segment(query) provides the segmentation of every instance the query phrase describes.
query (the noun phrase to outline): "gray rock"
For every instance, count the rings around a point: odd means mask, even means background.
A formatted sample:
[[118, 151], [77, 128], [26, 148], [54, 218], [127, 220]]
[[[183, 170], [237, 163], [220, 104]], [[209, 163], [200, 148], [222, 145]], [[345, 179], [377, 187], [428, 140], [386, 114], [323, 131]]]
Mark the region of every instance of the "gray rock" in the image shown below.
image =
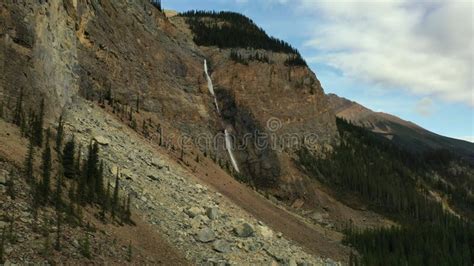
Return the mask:
[[148, 175], [148, 179], [149, 178], [154, 181], [160, 181], [160, 177], [157, 175], [153, 173], [149, 173]]
[[8, 172], [7, 172], [4, 170], [0, 170], [0, 185], [6, 185], [7, 183], [7, 178]]
[[152, 157], [151, 162], [152, 165], [157, 167], [161, 169], [162, 167], [161, 163], [160, 165], [160, 160], [157, 158], [153, 158]]
[[267, 240], [272, 238], [273, 236], [273, 231], [268, 227], [264, 225], [258, 225], [257, 227], [257, 231], [262, 237], [262, 238]]
[[15, 264], [8, 260], [6, 260], [4, 264], [4, 266], [15, 266], [18, 264]]
[[253, 252], [259, 249], [259, 244], [257, 243], [252, 243], [252, 242], [248, 244], [247, 245], [248, 250]]
[[311, 216], [312, 217], [310, 218], [316, 222], [320, 223], [324, 221], [324, 219], [322, 214], [318, 212], [314, 212]]
[[122, 176], [129, 180], [133, 180], [134, 178], [134, 174], [131, 170], [125, 169], [123, 169], [119, 172], [123, 175]]
[[198, 215], [203, 214], [203, 212], [202, 208], [198, 207], [191, 207], [186, 210], [185, 211], [186, 214], [191, 218], [193, 218], [197, 216]]
[[201, 229], [196, 235], [196, 240], [205, 243], [210, 242], [214, 240], [215, 238], [215, 236], [214, 232], [209, 228], [208, 227]]
[[215, 207], [211, 207], [207, 209], [206, 213], [208, 218], [212, 220], [218, 219], [219, 214], [218, 210], [219, 209]]
[[95, 136], [94, 138], [95, 142], [96, 140], [98, 144], [103, 145], [105, 146], [110, 144], [110, 140], [107, 138], [103, 136]]
[[1, 221], [0, 222], [0, 228], [6, 228], [8, 225], [8, 223]]
[[231, 246], [229, 242], [225, 240], [215, 240], [213, 244], [213, 249], [221, 253], [227, 253], [231, 250]]
[[242, 224], [235, 226], [234, 229], [235, 234], [239, 237], [250, 237], [254, 235], [254, 230], [253, 226], [247, 223], [242, 223]]
[[284, 259], [282, 264], [284, 265], [291, 266], [297, 266], [297, 265], [296, 261], [292, 258], [287, 258], [289, 259]]

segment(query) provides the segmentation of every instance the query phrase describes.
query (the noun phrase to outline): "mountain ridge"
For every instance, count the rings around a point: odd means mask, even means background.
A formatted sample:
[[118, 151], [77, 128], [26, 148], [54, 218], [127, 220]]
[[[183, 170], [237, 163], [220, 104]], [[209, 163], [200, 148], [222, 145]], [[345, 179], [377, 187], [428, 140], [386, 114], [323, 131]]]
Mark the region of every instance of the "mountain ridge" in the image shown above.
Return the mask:
[[329, 100], [332, 108], [336, 115], [360, 126], [362, 126], [389, 139], [395, 139], [394, 141], [406, 148], [415, 152], [424, 151], [431, 149], [447, 149], [459, 154], [471, 161], [474, 161], [474, 143], [463, 140], [443, 136], [430, 131], [412, 122], [404, 120], [396, 116], [381, 112], [375, 112], [351, 100], [332, 94], [328, 94]]

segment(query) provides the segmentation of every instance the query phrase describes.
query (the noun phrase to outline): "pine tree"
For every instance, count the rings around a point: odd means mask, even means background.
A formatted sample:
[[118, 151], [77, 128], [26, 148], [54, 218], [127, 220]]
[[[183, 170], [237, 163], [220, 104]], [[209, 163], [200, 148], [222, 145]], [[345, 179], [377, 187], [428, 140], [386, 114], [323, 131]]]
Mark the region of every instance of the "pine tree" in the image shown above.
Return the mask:
[[130, 241], [128, 246], [127, 255], [127, 261], [130, 262], [132, 261], [132, 248], [131, 241]]
[[162, 9], [161, 0], [151, 0], [152, 5], [156, 7], [161, 13], [162, 11]]
[[87, 182], [87, 159], [84, 159], [82, 163], [82, 169], [78, 175], [77, 176], [78, 179], [77, 196], [76, 196], [79, 203], [83, 205], [88, 202], [87, 197], [86, 199], [87, 193], [87, 187], [88, 189]]
[[27, 180], [30, 184], [34, 184], [33, 170], [34, 158], [34, 148], [33, 141], [30, 139], [28, 147], [27, 157], [26, 158], [24, 167], [25, 175]]
[[98, 195], [102, 193], [102, 180], [97, 180], [100, 178], [99, 169], [99, 148], [97, 142], [94, 142], [89, 145], [88, 157], [87, 160], [86, 177], [87, 191], [89, 202], [93, 202], [98, 200]]
[[80, 143], [79, 145], [75, 161], [74, 162], [74, 167], [77, 178], [81, 176], [81, 172], [82, 154], [82, 146]]
[[118, 171], [116, 176], [115, 183], [115, 184], [112, 201], [111, 211], [112, 217], [115, 217], [116, 213], [118, 209], [119, 203], [119, 175]]
[[0, 102], [0, 118], [3, 119], [5, 118], [4, 110], [4, 106], [5, 104], [3, 100]]
[[102, 220], [104, 220], [105, 222], [105, 218], [107, 213], [110, 209], [110, 185], [108, 181], [107, 180], [107, 185], [106, 194], [104, 195], [102, 204], [101, 213]]
[[62, 144], [64, 136], [64, 125], [63, 116], [62, 114], [59, 118], [57, 130], [56, 137], [56, 149], [58, 152], [58, 154], [60, 154], [62, 149]]
[[55, 249], [59, 251], [61, 250], [61, 221], [62, 217], [61, 216], [62, 196], [62, 179], [61, 174], [57, 176], [56, 185], [55, 201], [56, 219], [56, 223], [57, 221], [56, 228], [56, 238]]
[[103, 160], [101, 160], [97, 174], [96, 182], [95, 186], [96, 190], [95, 191], [98, 199], [98, 203], [99, 203], [103, 202], [104, 194], [104, 164]]
[[159, 146], [163, 146], [164, 142], [163, 144], [163, 130], [161, 124], [158, 125], [159, 141]]
[[14, 200], [16, 197], [15, 185], [14, 176], [12, 172], [10, 175], [10, 176], [7, 181], [6, 186], [7, 186], [7, 190], [6, 192], [9, 197]]
[[20, 128], [21, 136], [23, 137], [27, 137], [29, 133], [28, 130], [28, 125], [24, 115], [23, 112], [19, 114], [20, 120]]
[[42, 99], [40, 103], [40, 108], [38, 116], [36, 116], [32, 125], [32, 137], [36, 146], [40, 147], [42, 146], [43, 138], [43, 133], [44, 113], [44, 99]]
[[42, 156], [42, 180], [40, 184], [41, 190], [41, 198], [44, 204], [45, 203], [46, 203], [48, 199], [48, 195], [50, 194], [50, 181], [52, 164], [51, 157], [51, 151], [49, 143], [50, 131], [48, 128], [46, 135], [46, 141]]
[[145, 137], [146, 138], [150, 137], [149, 136], [148, 126], [146, 120], [143, 120], [142, 128], [143, 132], [143, 134]]
[[76, 177], [75, 160], [74, 155], [75, 157], [75, 144], [74, 135], [65, 145], [63, 151], [62, 160], [62, 164], [64, 171], [64, 176], [67, 178], [73, 179]]
[[125, 209], [125, 214], [127, 221], [127, 222], [131, 222], [131, 194], [129, 193], [128, 195], [126, 204]]
[[140, 96], [141, 95], [137, 94], [136, 101], [136, 112], [139, 113], [140, 107]]
[[13, 123], [20, 127], [21, 127], [23, 119], [23, 88], [20, 89], [20, 94], [17, 100], [14, 116]]
[[5, 263], [5, 259], [4, 255], [5, 251], [6, 233], [6, 229], [7, 228], [3, 227], [2, 234], [1, 233], [0, 248], [0, 264], [4, 264]]

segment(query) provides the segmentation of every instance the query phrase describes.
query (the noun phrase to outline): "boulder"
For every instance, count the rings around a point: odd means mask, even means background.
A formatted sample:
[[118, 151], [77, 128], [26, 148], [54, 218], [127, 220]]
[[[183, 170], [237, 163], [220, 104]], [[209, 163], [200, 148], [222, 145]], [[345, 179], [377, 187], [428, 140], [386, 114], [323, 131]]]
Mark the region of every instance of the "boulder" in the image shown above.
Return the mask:
[[216, 207], [211, 207], [207, 209], [206, 213], [208, 218], [212, 220], [218, 219], [219, 214], [218, 212], [218, 208]]
[[153, 181], [160, 181], [160, 177], [156, 174], [154, 173], [150, 173], [146, 176], [149, 176], [147, 177]]
[[200, 230], [199, 230], [195, 237], [196, 240], [200, 242], [207, 243], [212, 241], [215, 239], [215, 235], [213, 231], [210, 228], [206, 227]]
[[262, 237], [262, 238], [267, 240], [273, 238], [273, 232], [269, 227], [262, 225], [258, 225], [257, 227], [257, 231]]
[[103, 145], [105, 146], [110, 144], [110, 140], [107, 138], [103, 136], [95, 136], [94, 139], [98, 144]]
[[110, 168], [110, 172], [113, 176], [117, 175], [117, 174], [119, 170], [118, 166], [116, 165], [112, 165]]
[[213, 249], [218, 252], [223, 253], [227, 253], [231, 250], [231, 246], [229, 242], [225, 240], [215, 240], [213, 244]]
[[0, 170], [0, 185], [5, 185], [7, 184], [7, 180], [8, 172], [5, 170]]
[[239, 237], [249, 237], [253, 236], [255, 231], [253, 227], [253, 226], [248, 223], [243, 223], [234, 227], [234, 233]]
[[203, 209], [199, 207], [191, 207], [187, 209], [186, 208], [185, 213], [191, 218], [193, 218], [201, 214], [203, 214]]
[[8, 223], [4, 222], [5, 221], [0, 221], [0, 229], [5, 228], [8, 226]]
[[133, 180], [134, 174], [131, 170], [125, 169], [123, 169], [119, 172], [123, 175], [122, 176], [129, 180]]
[[299, 209], [304, 205], [304, 201], [301, 199], [296, 199], [291, 206], [292, 208]]

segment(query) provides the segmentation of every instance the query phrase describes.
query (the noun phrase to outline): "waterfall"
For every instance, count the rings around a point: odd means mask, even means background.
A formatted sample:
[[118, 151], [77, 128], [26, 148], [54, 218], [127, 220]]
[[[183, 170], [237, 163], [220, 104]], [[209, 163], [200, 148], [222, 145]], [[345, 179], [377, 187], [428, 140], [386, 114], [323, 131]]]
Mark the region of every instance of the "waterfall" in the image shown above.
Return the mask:
[[207, 62], [208, 61], [204, 60], [204, 70], [205, 72], [208, 85], [208, 89], [210, 93], [213, 97], [214, 99], [214, 103], [218, 114], [220, 115], [220, 111], [217, 100], [215, 95], [212, 81], [208, 73], [208, 69]]
[[215, 97], [215, 95], [213, 87], [212, 81], [208, 73], [207, 61], [205, 59], [204, 62], [204, 68], [206, 76], [206, 77], [208, 84], [208, 89], [211, 94], [211, 95]]
[[[230, 134], [228, 133], [227, 129], [224, 130], [225, 136], [225, 145], [229, 155], [232, 164], [234, 168], [237, 172], [240, 172], [236, 161], [233, 154], [232, 147], [232, 143], [230, 138]], [[204, 60], [204, 69], [206, 76], [206, 77], [208, 84], [208, 89], [210, 93], [213, 97], [214, 99], [214, 103], [216, 107], [217, 112], [220, 116], [220, 110], [218, 104], [217, 99], [215, 95], [213, 86], [212, 81], [208, 73], [208, 69], [207, 62], [208, 61]]]
[[234, 157], [232, 149], [232, 145], [229, 133], [228, 133], [227, 129], [224, 130], [225, 136], [225, 142], [226, 148], [229, 154], [229, 156], [231, 160], [231, 162], [234, 168], [238, 173], [240, 172], [236, 161]]

